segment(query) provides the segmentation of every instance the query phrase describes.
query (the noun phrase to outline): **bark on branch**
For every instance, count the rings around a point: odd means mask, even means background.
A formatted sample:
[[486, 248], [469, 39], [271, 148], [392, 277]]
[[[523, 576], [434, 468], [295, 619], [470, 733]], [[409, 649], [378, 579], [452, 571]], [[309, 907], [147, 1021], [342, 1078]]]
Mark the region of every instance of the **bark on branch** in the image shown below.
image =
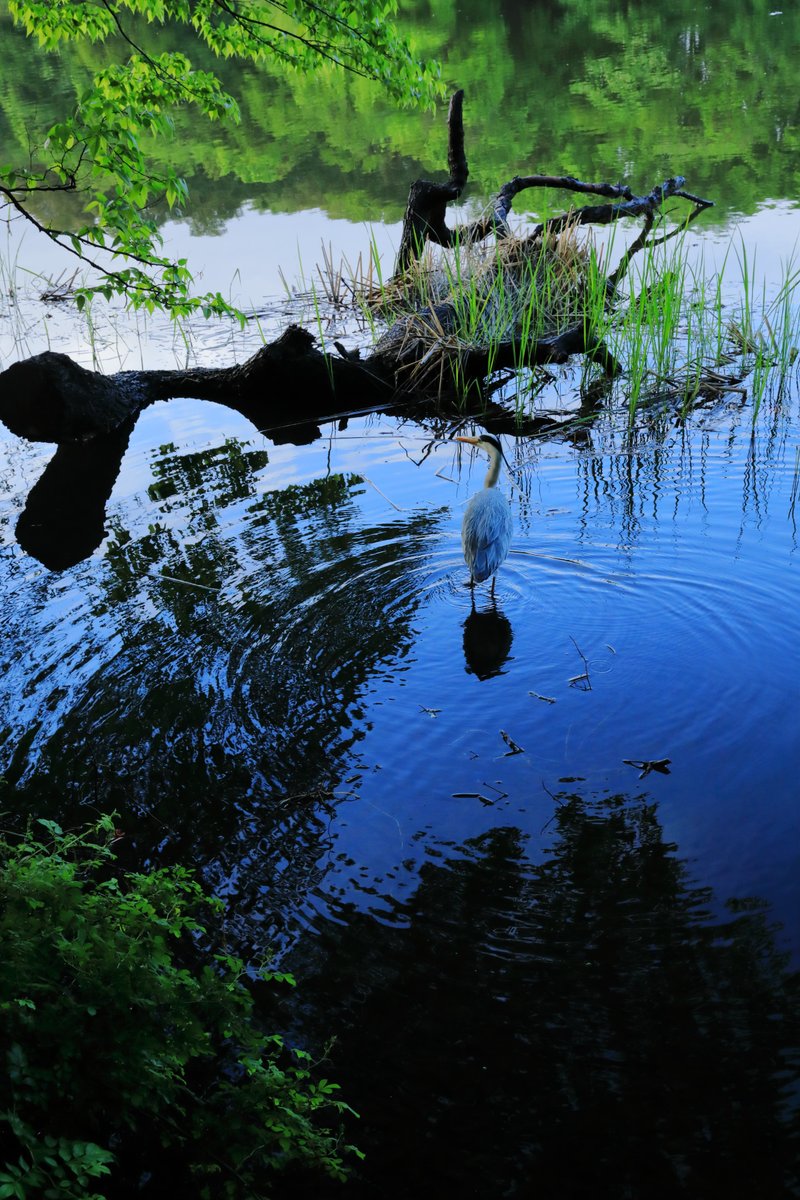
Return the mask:
[[465, 152], [463, 122], [463, 90], [458, 90], [451, 99], [448, 112], [448, 160], [449, 177], [446, 183], [440, 184], [418, 179], [411, 185], [394, 274], [400, 273], [415, 261], [428, 238], [442, 245], [450, 245], [452, 236], [446, 225], [445, 217], [447, 204], [459, 198], [467, 181], [469, 172]]
[[439, 195], [435, 212], [429, 211], [430, 190], [438, 186], [418, 180], [411, 186], [395, 273], [402, 274], [422, 252], [425, 240], [446, 247], [479, 243], [493, 234], [500, 238], [508, 237], [511, 233], [508, 222], [514, 199], [523, 190], [540, 187], [608, 197], [617, 200], [616, 204], [590, 205], [570, 210], [536, 226], [527, 235], [532, 241], [546, 231], [556, 233], [568, 225], [609, 224], [620, 219], [655, 215], [668, 198], [689, 199], [695, 206], [684, 220], [687, 224], [713, 205], [713, 201], [699, 198], [684, 190], [685, 178], [678, 176], [668, 179], [645, 195], [636, 195], [625, 185], [583, 182], [569, 176], [530, 175], [513, 179], [504, 184], [493, 200], [491, 211], [475, 222], [451, 228], [446, 225], [443, 207], [444, 191]]

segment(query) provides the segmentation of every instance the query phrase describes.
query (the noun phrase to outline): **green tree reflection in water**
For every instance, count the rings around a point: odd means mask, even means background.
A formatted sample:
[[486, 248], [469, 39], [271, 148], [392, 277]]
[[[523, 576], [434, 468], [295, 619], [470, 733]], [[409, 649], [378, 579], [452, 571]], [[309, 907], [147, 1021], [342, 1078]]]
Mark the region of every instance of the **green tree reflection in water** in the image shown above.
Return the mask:
[[[621, 9], [608, 1], [570, 0], [533, 7], [508, 0], [497, 8], [473, 3], [428, 6], [413, 0], [402, 9], [422, 54], [441, 59], [451, 84], [465, 87], [472, 197], [481, 197], [518, 171], [573, 172], [585, 178], [613, 176], [643, 187], [679, 170], [694, 190], [718, 200], [717, 219], [731, 212], [752, 212], [763, 200], [797, 196], [799, 100], [795, 82], [800, 12], [789, 8], [777, 14], [773, 5], [724, 3], [702, 9], [688, 0], [663, 8], [636, 2]], [[200, 67], [214, 67], [242, 102], [243, 125], [211, 135], [202, 121], [181, 115], [175, 142], [154, 149], [155, 162], [167, 160], [192, 181], [189, 216], [197, 231], [218, 231], [248, 198], [267, 209], [289, 211], [323, 207], [330, 216], [358, 220], [400, 219], [410, 180], [444, 169], [441, 119], [398, 111], [365, 82], [325, 72], [313, 79], [283, 79], [267, 70], [221, 65], [194, 44], [182, 47]], [[58, 62], [37, 53], [5, 15], [0, 25], [0, 140], [9, 156], [22, 153], [76, 100], [90, 72], [102, 61], [102, 47], [64, 48]]]
[[[93, 573], [81, 607], [59, 618], [57, 653], [47, 632], [30, 632], [36, 616], [18, 609], [6, 628], [8, 652], [17, 665], [7, 674], [0, 736], [8, 779], [25, 786], [27, 810], [72, 821], [79, 805], [118, 810], [142, 856], [195, 862], [230, 892], [234, 879], [275, 880], [291, 894], [302, 894], [315, 874], [329, 803], [368, 728], [365, 699], [370, 679], [383, 670], [398, 672], [414, 644], [414, 616], [425, 597], [416, 580], [446, 512], [413, 510], [382, 525], [359, 520], [360, 476], [336, 474], [270, 491], [268, 452], [231, 438], [222, 445], [183, 455], [165, 444], [152, 464], [149, 504], [110, 519], [111, 535], [96, 582]], [[236, 916], [245, 926], [251, 897], [244, 895]], [[37, 684], [27, 688], [26, 673], [33, 670]]]
[[576, 795], [560, 798], [554, 817], [555, 838], [543, 862], [531, 866], [524, 838], [514, 828], [500, 828], [449, 853], [450, 862], [424, 866], [419, 887], [406, 903], [396, 903], [393, 923], [379, 924], [344, 904], [314, 945], [300, 944], [292, 963], [303, 979], [303, 997], [339, 1036], [334, 1058], [348, 1096], [364, 1117], [358, 1136], [367, 1156], [362, 1180], [351, 1187], [353, 1197], [431, 1195], [597, 1198], [604, 1197], [781, 1200], [798, 1188], [798, 978], [779, 949], [779, 935], [760, 901], [731, 902], [721, 918], [709, 889], [695, 886], [674, 845], [665, 842], [654, 805], [620, 796], [592, 802]]

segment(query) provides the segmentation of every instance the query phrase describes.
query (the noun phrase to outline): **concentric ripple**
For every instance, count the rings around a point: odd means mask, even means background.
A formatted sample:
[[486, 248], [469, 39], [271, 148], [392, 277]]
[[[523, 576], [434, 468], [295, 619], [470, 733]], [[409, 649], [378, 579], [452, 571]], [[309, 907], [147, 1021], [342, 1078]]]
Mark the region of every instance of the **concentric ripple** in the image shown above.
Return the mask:
[[[291, 450], [243, 435], [216, 440], [190, 405], [176, 420], [187, 444], [168, 441], [158, 412], [150, 428], [154, 441], [135, 444], [109, 509], [107, 541], [93, 557], [58, 575], [45, 572], [12, 547], [5, 571], [5, 680], [1, 765], [16, 778], [48, 777], [84, 796], [85, 779], [106, 779], [115, 804], [158, 820], [155, 846], [184, 845], [262, 930], [314, 929], [346, 919], [351, 907], [379, 922], [402, 922], [402, 904], [429, 862], [457, 858], [465, 843], [500, 825], [518, 829], [537, 845], [565, 788], [655, 792], [669, 807], [676, 834], [733, 890], [788, 892], [794, 786], [785, 750], [795, 738], [796, 669], [787, 648], [800, 643], [800, 606], [793, 602], [796, 556], [790, 520], [792, 474], [778, 469], [764, 488], [746, 442], [704, 440], [702, 457], [675, 443], [631, 456], [543, 448], [509, 492], [515, 526], [510, 551], [494, 581], [471, 588], [459, 541], [465, 489], [400, 453], [380, 424], [342, 442]], [[766, 791], [772, 810], [766, 827], [753, 800]]]

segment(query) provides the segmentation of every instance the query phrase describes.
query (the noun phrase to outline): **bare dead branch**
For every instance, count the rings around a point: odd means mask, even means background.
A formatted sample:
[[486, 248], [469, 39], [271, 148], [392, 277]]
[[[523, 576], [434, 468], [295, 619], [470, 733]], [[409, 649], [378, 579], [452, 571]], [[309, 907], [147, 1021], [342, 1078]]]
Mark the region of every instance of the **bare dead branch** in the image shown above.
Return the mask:
[[463, 115], [463, 91], [457, 91], [452, 98], [448, 115], [448, 167], [450, 176], [446, 184], [436, 184], [419, 179], [411, 185], [394, 276], [401, 275], [420, 255], [427, 240], [444, 247], [478, 243], [493, 234], [501, 239], [510, 235], [508, 220], [514, 200], [520, 192], [533, 188], [546, 188], [604, 197], [617, 203], [604, 205], [588, 205], [570, 210], [535, 227], [528, 236], [533, 241], [545, 232], [557, 233], [567, 225], [608, 224], [624, 218], [644, 217], [657, 214], [668, 198], [677, 197], [689, 200], [696, 206], [684, 225], [714, 204], [684, 190], [685, 178], [678, 176], [668, 179], [645, 195], [636, 195], [628, 185], [603, 182], [586, 182], [567, 175], [534, 174], [514, 177], [501, 187], [493, 200], [490, 213], [474, 222], [450, 229], [446, 222], [446, 205], [459, 197], [467, 181], [468, 171], [464, 148]]
[[452, 244], [452, 232], [446, 227], [446, 205], [459, 197], [468, 179], [468, 167], [464, 147], [463, 114], [463, 90], [458, 90], [451, 99], [448, 114], [448, 159], [449, 177], [446, 183], [440, 184], [418, 179], [411, 185], [404, 221], [400, 247], [395, 266], [395, 275], [401, 274], [418, 258], [427, 239], [444, 246]]
[[469, 173], [467, 160], [465, 154], [465, 144], [463, 124], [463, 90], [458, 90], [451, 99], [448, 114], [448, 156], [449, 184], [460, 194], [467, 182]]

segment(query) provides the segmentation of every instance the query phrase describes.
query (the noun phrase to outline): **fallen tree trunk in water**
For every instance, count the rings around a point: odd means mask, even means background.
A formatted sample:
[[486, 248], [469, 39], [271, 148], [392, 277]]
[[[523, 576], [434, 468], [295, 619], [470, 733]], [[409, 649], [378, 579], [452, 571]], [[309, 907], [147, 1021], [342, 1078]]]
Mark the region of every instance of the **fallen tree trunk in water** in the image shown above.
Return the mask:
[[83, 368], [65, 354], [46, 352], [15, 364], [0, 375], [0, 418], [14, 434], [33, 440], [65, 443], [105, 434], [136, 415], [153, 402], [182, 396], [219, 402], [236, 409], [261, 427], [278, 411], [288, 419], [315, 420], [332, 415], [337, 397], [343, 405], [372, 406], [390, 401], [394, 390], [392, 382], [367, 370], [358, 360], [328, 356], [318, 350], [314, 337], [304, 329], [292, 325], [274, 342], [262, 348], [244, 363], [220, 368], [127, 371], [108, 376]]
[[[490, 418], [496, 430], [507, 424], [503, 412], [478, 402], [484, 382], [494, 371], [563, 363], [573, 354], [585, 354], [611, 377], [621, 370], [573, 296], [567, 319], [531, 338], [513, 327], [484, 341], [460, 330], [459, 296], [453, 294], [400, 314], [375, 347], [363, 357], [338, 348], [338, 356], [321, 350], [310, 333], [295, 325], [244, 363], [220, 368], [126, 371], [107, 377], [81, 367], [66, 356], [49, 352], [15, 364], [0, 374], [0, 418], [18, 436], [62, 444], [110, 434], [155, 401], [185, 395], [228, 404], [275, 437], [281, 424], [295, 426], [293, 440], [312, 438], [317, 421], [352, 412], [395, 408], [441, 414], [449, 409], [460, 418], [468, 412]], [[626, 185], [582, 182], [568, 176], [518, 175], [500, 188], [486, 217], [453, 230], [446, 225], [446, 206], [461, 195], [469, 174], [464, 145], [463, 92], [454, 94], [448, 112], [448, 181], [440, 185], [419, 179], [411, 186], [395, 273], [396, 294], [403, 296], [404, 280], [417, 265], [426, 243], [459, 248], [493, 238], [523, 262], [561, 253], [556, 240], [582, 225], [610, 223], [632, 215], [643, 219], [642, 232], [604, 283], [611, 298], [634, 253], [659, 242], [649, 237], [666, 198], [681, 197], [694, 203], [685, 225], [711, 204], [684, 191], [682, 177], [674, 177], [638, 197]], [[565, 213], [513, 240], [507, 221], [515, 196], [536, 186], [600, 196], [614, 203], [592, 204]], [[479, 280], [484, 294], [496, 281], [490, 267]], [[541, 426], [535, 417], [520, 429]]]
[[[19, 546], [52, 571], [65, 570], [89, 556], [105, 536], [105, 510], [139, 413], [151, 402], [184, 396], [216, 401], [243, 415], [276, 443], [305, 444], [322, 435], [317, 422], [354, 415], [354, 400], [359, 412], [408, 412], [413, 399], [400, 397], [393, 383], [352, 357], [330, 358], [320, 352], [309, 332], [294, 326], [245, 363], [231, 368], [128, 372], [106, 377], [81, 367], [66, 355], [48, 352], [14, 365], [0, 376], [0, 417], [21, 437], [59, 443], [57, 451], [30, 492], [15, 529]], [[489, 402], [480, 404], [480, 420], [498, 433], [569, 435], [574, 418], [586, 415], [586, 410], [563, 423], [537, 414], [521, 421], [506, 409]], [[78, 399], [82, 390], [87, 403]]]
[[[313, 438], [316, 422], [372, 411], [399, 411], [422, 415], [442, 415], [427, 389], [405, 389], [397, 379], [422, 360], [422, 346], [412, 353], [381, 351], [365, 359], [327, 355], [318, 349], [313, 335], [298, 326], [291, 326], [274, 342], [262, 348], [244, 363], [229, 367], [128, 371], [106, 376], [82, 367], [66, 355], [48, 351], [17, 363], [0, 374], [0, 419], [13, 433], [28, 440], [69, 444], [106, 436], [130, 422], [155, 401], [183, 397], [214, 401], [237, 411], [280, 443], [280, 424], [291, 426], [291, 441], [299, 445], [297, 435], [306, 424]], [[583, 329], [574, 328], [538, 343], [529, 363], [561, 363], [585, 349]], [[461, 356], [463, 368], [475, 379], [486, 374], [490, 351], [478, 346]], [[473, 397], [471, 405], [458, 407], [457, 415], [491, 416], [494, 429], [512, 428], [498, 408], [491, 412]], [[494, 348], [492, 370], [518, 365], [518, 346], [505, 341]], [[519, 431], [551, 427], [553, 422], [530, 421], [512, 426]], [[617, 366], [608, 354], [607, 367], [612, 372]]]

